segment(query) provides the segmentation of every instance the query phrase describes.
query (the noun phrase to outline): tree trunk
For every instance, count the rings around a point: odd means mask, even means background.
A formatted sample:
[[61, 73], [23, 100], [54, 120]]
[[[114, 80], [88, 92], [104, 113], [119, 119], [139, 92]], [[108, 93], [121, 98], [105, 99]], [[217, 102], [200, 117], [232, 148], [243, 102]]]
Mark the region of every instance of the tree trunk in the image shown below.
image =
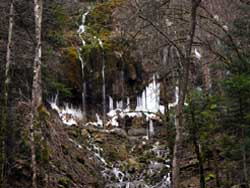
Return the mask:
[[213, 163], [215, 171], [216, 181], [216, 186], [219, 187], [221, 186], [220, 178], [219, 173], [219, 164], [218, 163], [219, 159], [217, 158], [219, 158], [217, 152], [216, 154], [216, 149], [214, 148], [212, 149], [213, 159]]
[[176, 135], [175, 137], [175, 141], [173, 154], [172, 169], [172, 187], [175, 188], [179, 188], [180, 186], [180, 165], [181, 147], [181, 138], [182, 132], [181, 128], [182, 122], [182, 108], [184, 108], [180, 105], [178, 105], [177, 108], [175, 126]]
[[198, 130], [198, 126], [196, 122], [194, 110], [193, 108], [191, 113], [192, 119], [192, 123], [194, 127], [192, 127], [193, 131], [192, 129], [192, 139], [195, 150], [196, 156], [199, 163], [199, 167], [200, 181], [200, 188], [205, 188], [206, 184], [205, 183], [205, 177], [204, 172], [203, 161], [201, 149], [200, 144], [198, 142], [197, 134]]
[[42, 19], [42, 0], [34, 0], [34, 5], [35, 25], [36, 45], [35, 52], [35, 56], [33, 68], [34, 72], [33, 78], [32, 93], [32, 109], [30, 127], [30, 131], [31, 151], [31, 158], [32, 178], [32, 187], [35, 188], [37, 187], [37, 173], [36, 175], [37, 170], [36, 157], [35, 149], [34, 128], [34, 123], [37, 116], [37, 113], [38, 107], [42, 105], [42, 93], [41, 72], [41, 58], [42, 54], [41, 41]]
[[172, 187], [175, 188], [180, 188], [180, 164], [181, 152], [182, 138], [184, 127], [184, 105], [189, 83], [189, 75], [191, 59], [191, 55], [196, 28], [197, 23], [196, 16], [197, 10], [201, 2], [201, 0], [191, 0], [191, 13], [190, 17], [191, 25], [189, 33], [189, 35], [186, 47], [186, 52], [184, 57], [182, 57], [183, 68], [183, 72], [180, 76], [179, 97], [180, 100], [177, 106], [176, 113], [176, 131], [175, 144], [173, 153], [172, 170]]
[[208, 62], [204, 62], [203, 64], [202, 62], [202, 70], [204, 79], [205, 89], [207, 92], [211, 89], [212, 83], [210, 74], [210, 70], [209, 67]]
[[[249, 184], [248, 177], [249, 179], [247, 169], [247, 163], [246, 150], [245, 143], [243, 143], [242, 148], [242, 154], [243, 168], [244, 180], [246, 185], [244, 186], [247, 188], [249, 188]], [[245, 131], [243, 127], [242, 130], [242, 135], [245, 136]], [[244, 137], [243, 139], [245, 139]]]
[[4, 88], [3, 96], [2, 115], [2, 124], [0, 132], [0, 148], [1, 152], [0, 157], [0, 167], [1, 171], [0, 178], [0, 186], [1, 188], [4, 187], [4, 178], [5, 150], [5, 135], [7, 124], [7, 119], [8, 99], [8, 89], [10, 81], [10, 73], [9, 75], [11, 60], [11, 48], [13, 31], [14, 19], [13, 20], [14, 15], [14, 11], [13, 0], [11, 0], [10, 4], [9, 21], [8, 41], [7, 45], [6, 64], [5, 69]]
[[244, 120], [244, 115], [243, 108], [242, 104], [243, 106], [243, 101], [241, 97], [242, 95], [240, 91], [239, 93], [239, 101], [240, 113], [240, 117], [238, 118], [240, 118], [239, 122], [240, 120], [241, 130], [241, 134], [243, 142], [241, 147], [242, 153], [243, 172], [245, 186], [247, 188], [249, 188], [248, 176], [247, 167], [247, 162], [246, 147], [246, 142], [245, 137], [246, 139], [245, 131], [246, 133], [245, 128], [245, 126], [243, 122]]
[[42, 22], [42, 0], [34, 0], [34, 5], [35, 21], [36, 45], [35, 52], [35, 56], [33, 68], [34, 73], [33, 77], [32, 96], [32, 102], [34, 109], [38, 107], [42, 104], [42, 100], [41, 73], [41, 58], [42, 54], [41, 41], [41, 32], [42, 26], [41, 28]]

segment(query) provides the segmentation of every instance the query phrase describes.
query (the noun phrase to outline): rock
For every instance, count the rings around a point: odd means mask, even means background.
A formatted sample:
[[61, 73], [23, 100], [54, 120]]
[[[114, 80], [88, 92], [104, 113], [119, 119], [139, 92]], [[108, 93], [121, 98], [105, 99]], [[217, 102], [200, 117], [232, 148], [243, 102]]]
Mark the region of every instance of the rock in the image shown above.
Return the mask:
[[154, 161], [155, 162], [151, 162], [151, 164], [149, 166], [150, 169], [154, 170], [154, 171], [163, 169], [165, 166], [163, 163], [161, 163]]
[[102, 143], [106, 140], [106, 136], [103, 134], [96, 134], [95, 137], [94, 137], [96, 142], [98, 143]]
[[82, 129], [81, 134], [84, 138], [87, 138], [89, 134], [89, 133], [86, 129]]
[[147, 134], [146, 129], [142, 128], [132, 128], [128, 130], [128, 135], [131, 136], [145, 136]]
[[137, 75], [135, 67], [133, 64], [129, 64], [128, 67], [129, 72], [129, 76], [131, 80], [136, 80], [137, 79]]
[[118, 134], [117, 135], [122, 137], [125, 138], [127, 137], [127, 135], [125, 131], [125, 130], [119, 128], [115, 128], [110, 131], [114, 134]]
[[[240, 185], [235, 185], [230, 188], [245, 188], [246, 186], [246, 184], [238, 184]], [[250, 185], [249, 184], [249, 186], [250, 186]]]

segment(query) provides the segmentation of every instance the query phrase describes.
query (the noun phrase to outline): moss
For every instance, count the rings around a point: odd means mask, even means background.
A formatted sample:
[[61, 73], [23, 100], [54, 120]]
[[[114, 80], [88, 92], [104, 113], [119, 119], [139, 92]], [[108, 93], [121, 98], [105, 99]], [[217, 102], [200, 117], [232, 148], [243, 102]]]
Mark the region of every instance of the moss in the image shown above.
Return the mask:
[[45, 118], [50, 116], [50, 114], [46, 107], [42, 104], [42, 106], [41, 104], [38, 108], [39, 117]]
[[48, 144], [45, 143], [43, 146], [41, 154], [41, 160], [43, 164], [47, 164], [49, 161], [50, 154], [50, 150]]
[[[127, 159], [128, 157], [128, 152], [125, 144], [119, 145], [120, 146], [115, 146], [115, 145], [110, 143], [106, 143], [102, 145], [103, 151], [104, 151], [104, 155], [111, 161], [119, 161], [117, 160], [123, 161]], [[112, 146], [112, 147], [109, 146], [113, 145]]]
[[[89, 22], [91, 26], [95, 28], [95, 31], [99, 32], [107, 30], [111, 30], [110, 26], [112, 13], [115, 8], [122, 5], [125, 1], [123, 0], [112, 0], [102, 3], [98, 3], [95, 7], [90, 13], [90, 18]], [[105, 27], [102, 27], [103, 26]]]
[[94, 36], [98, 36], [102, 41], [105, 49], [112, 49], [117, 47], [117, 45], [114, 45], [114, 41], [110, 38], [112, 31], [112, 14], [115, 8], [120, 6], [126, 1], [122, 0], [112, 0], [105, 2], [101, 3], [97, 3], [95, 7], [92, 9], [87, 18], [87, 30], [85, 34], [86, 36], [85, 40], [89, 43], [93, 44], [92, 45], [91, 48], [99, 48], [98, 42]]
[[129, 158], [128, 161], [128, 166], [129, 168], [133, 168], [137, 170], [140, 170], [141, 169], [141, 165], [137, 160], [133, 158]]
[[64, 177], [60, 179], [59, 178], [58, 184], [59, 184], [58, 188], [70, 188], [71, 180], [65, 177]]
[[75, 63], [78, 59], [78, 54], [76, 48], [72, 47], [70, 47], [65, 50], [66, 56], [71, 63]]
[[216, 175], [215, 177], [215, 174], [214, 174], [210, 172], [210, 173], [207, 174], [205, 178], [206, 181], [209, 181], [215, 179]]

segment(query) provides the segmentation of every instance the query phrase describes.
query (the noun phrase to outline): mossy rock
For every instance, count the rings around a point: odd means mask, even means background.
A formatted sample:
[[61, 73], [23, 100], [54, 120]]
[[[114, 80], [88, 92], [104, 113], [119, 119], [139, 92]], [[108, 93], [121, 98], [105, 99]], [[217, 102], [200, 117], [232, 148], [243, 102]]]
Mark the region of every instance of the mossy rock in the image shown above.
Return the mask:
[[102, 147], [104, 152], [104, 154], [106, 157], [107, 158], [111, 161], [125, 161], [128, 157], [128, 152], [125, 144], [120, 145], [116, 146], [117, 145], [105, 143]]
[[95, 137], [94, 137], [96, 142], [101, 143], [105, 142], [106, 140], [106, 135], [104, 134], [99, 133], [101, 134], [96, 134]]
[[137, 170], [140, 170], [141, 168], [141, 164], [134, 158], [129, 158], [128, 161], [128, 166], [129, 168], [133, 168]]

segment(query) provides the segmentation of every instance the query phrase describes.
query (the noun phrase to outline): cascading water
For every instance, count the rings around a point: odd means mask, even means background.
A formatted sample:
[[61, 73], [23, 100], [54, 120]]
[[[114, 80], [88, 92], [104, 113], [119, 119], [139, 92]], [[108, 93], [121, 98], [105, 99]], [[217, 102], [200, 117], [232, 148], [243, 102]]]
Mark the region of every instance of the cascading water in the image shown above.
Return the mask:
[[101, 39], [96, 37], [95, 35], [94, 38], [96, 41], [97, 39], [98, 44], [102, 51], [102, 68], [101, 72], [102, 78], [102, 100], [103, 116], [103, 121], [106, 122], [106, 85], [105, 70], [106, 67], [105, 62], [105, 58], [104, 47], [103, 43]]
[[[102, 81], [102, 107], [103, 119], [96, 113], [96, 122], [88, 122], [82, 126], [87, 128], [90, 127], [95, 127], [96, 131], [89, 133], [87, 140], [88, 142], [86, 147], [93, 155], [93, 157], [99, 166], [106, 183], [105, 188], [137, 188], [141, 187], [150, 188], [170, 188], [170, 174], [165, 172], [169, 172], [169, 155], [164, 143], [155, 142], [158, 131], [156, 121], [160, 122], [160, 117], [158, 113], [164, 113], [164, 106], [160, 104], [160, 83], [157, 82], [157, 75], [153, 76], [152, 80], [144, 90], [137, 98], [137, 104], [135, 109], [131, 109], [129, 97], [125, 102], [124, 89], [124, 70], [122, 69], [119, 74], [119, 78], [122, 82], [122, 89], [121, 93], [122, 97], [122, 101], [114, 101], [110, 95], [109, 100], [109, 112], [106, 113], [106, 97], [105, 58], [103, 42], [100, 38], [94, 37], [94, 40], [97, 41], [102, 51], [102, 67], [101, 71]], [[133, 144], [126, 147], [131, 147], [130, 150], [129, 156], [135, 154], [132, 152], [142, 152], [141, 155], [152, 157], [144, 162], [142, 170], [136, 169], [136, 173], [132, 171], [135, 169], [125, 168], [125, 166], [129, 166], [128, 162], [124, 160], [109, 161], [110, 155], [104, 154], [109, 148], [102, 147], [102, 141], [98, 140], [95, 140], [99, 135], [95, 137], [91, 135], [98, 131], [102, 134], [107, 134], [110, 138], [116, 132], [128, 139], [127, 142], [131, 142], [127, 133], [122, 128], [120, 118], [125, 120], [125, 117], [142, 119], [146, 118], [144, 126], [145, 125], [146, 132], [139, 136], [138, 137], [132, 136]], [[78, 50], [79, 59], [81, 63], [82, 77], [82, 111], [67, 104], [62, 107], [58, 107], [58, 96], [51, 103], [52, 108], [56, 110], [65, 125], [74, 125], [78, 124], [78, 119], [82, 118], [86, 119], [86, 90], [85, 67], [85, 63], [83, 57], [80, 55], [83, 49], [81, 46]], [[82, 22], [77, 31], [83, 47], [87, 44], [84, 39], [82, 34], [86, 31], [86, 18], [89, 12], [87, 12], [82, 15]], [[175, 107], [178, 103], [178, 87], [176, 87], [175, 95], [176, 101], [168, 107]], [[83, 147], [76, 142], [72, 140], [79, 148]], [[109, 121], [106, 121], [106, 115], [109, 117]], [[159, 176], [157, 180], [154, 180], [155, 176]], [[111, 128], [107, 126], [111, 124]], [[142, 160], [139, 158], [134, 160]], [[158, 173], [162, 171], [162, 175]]]
[[[81, 55], [82, 48], [80, 47], [78, 50], [78, 56], [80, 60], [81, 64], [81, 68], [82, 84], [82, 107], [83, 119], [85, 122], [86, 118], [86, 88], [85, 71], [85, 64], [83, 59]], [[85, 40], [83, 39], [82, 35], [86, 30], [85, 21], [86, 23], [86, 18], [89, 12], [88, 10], [87, 12], [82, 15], [82, 22], [77, 31], [78, 35], [82, 42], [82, 46], [85, 46], [86, 44]]]

